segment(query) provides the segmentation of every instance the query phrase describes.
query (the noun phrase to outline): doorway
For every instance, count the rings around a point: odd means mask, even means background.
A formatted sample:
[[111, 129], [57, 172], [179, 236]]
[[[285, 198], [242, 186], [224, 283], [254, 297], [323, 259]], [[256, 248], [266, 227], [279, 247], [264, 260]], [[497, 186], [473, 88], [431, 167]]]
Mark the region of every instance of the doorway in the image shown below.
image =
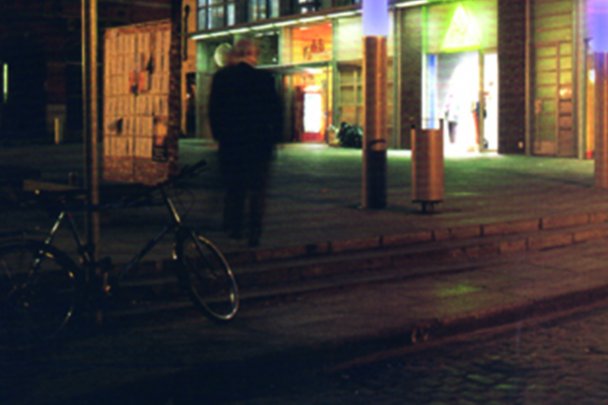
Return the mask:
[[534, 101], [533, 150], [535, 154], [565, 157], [575, 157], [577, 153], [577, 142], [574, 127], [574, 115], [572, 49], [570, 42], [565, 41], [554, 43], [536, 45], [534, 49], [534, 60], [535, 64], [534, 77]]
[[425, 74], [425, 93], [423, 109], [428, 121], [424, 125], [428, 127], [443, 127], [444, 139], [444, 147], [446, 154], [457, 154], [470, 153], [488, 150], [496, 150], [498, 146], [498, 61], [496, 53], [483, 54], [477, 51], [427, 55]]
[[291, 83], [293, 90], [294, 97], [293, 104], [293, 139], [296, 142], [309, 143], [323, 143], [327, 142], [327, 133], [326, 129], [330, 123], [329, 120], [330, 91], [328, 91], [328, 74], [326, 68], [306, 68], [304, 71], [295, 73], [291, 75]]

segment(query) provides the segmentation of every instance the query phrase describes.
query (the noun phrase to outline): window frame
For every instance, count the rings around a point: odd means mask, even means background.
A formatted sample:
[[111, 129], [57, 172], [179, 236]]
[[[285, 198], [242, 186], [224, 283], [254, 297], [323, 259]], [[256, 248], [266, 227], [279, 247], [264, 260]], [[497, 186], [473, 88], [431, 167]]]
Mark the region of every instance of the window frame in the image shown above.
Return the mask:
[[237, 0], [197, 0], [197, 31], [204, 31], [230, 26], [236, 24], [236, 14]]
[[295, 7], [298, 14], [305, 14], [317, 11], [321, 9], [321, 0], [294, 0]]
[[247, 15], [250, 22], [272, 18], [280, 15], [280, 0], [248, 0], [247, 5]]

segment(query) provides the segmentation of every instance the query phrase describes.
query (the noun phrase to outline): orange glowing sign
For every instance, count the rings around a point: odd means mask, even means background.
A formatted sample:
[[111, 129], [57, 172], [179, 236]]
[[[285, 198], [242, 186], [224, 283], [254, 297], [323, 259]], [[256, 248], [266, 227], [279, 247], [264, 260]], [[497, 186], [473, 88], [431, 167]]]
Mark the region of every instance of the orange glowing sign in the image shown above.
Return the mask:
[[331, 59], [332, 55], [332, 26], [328, 23], [312, 25], [294, 28], [292, 31], [292, 52], [293, 58], [292, 62], [297, 63], [307, 62], [326, 61]]

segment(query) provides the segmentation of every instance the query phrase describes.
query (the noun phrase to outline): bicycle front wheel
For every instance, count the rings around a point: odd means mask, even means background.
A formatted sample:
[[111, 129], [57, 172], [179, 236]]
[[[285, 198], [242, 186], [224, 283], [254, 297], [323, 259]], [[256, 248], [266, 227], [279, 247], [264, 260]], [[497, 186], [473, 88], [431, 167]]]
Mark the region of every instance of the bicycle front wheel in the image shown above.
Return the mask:
[[177, 257], [182, 265], [182, 281], [190, 297], [196, 306], [205, 316], [214, 321], [230, 321], [236, 314], [239, 307], [239, 294], [236, 280], [228, 262], [221, 251], [210, 241], [194, 232], [188, 232], [178, 244]]
[[57, 335], [68, 322], [76, 310], [78, 295], [77, 267], [69, 258], [56, 249], [37, 241], [23, 240], [8, 243], [0, 246], [0, 346], [15, 347], [37, 345]]

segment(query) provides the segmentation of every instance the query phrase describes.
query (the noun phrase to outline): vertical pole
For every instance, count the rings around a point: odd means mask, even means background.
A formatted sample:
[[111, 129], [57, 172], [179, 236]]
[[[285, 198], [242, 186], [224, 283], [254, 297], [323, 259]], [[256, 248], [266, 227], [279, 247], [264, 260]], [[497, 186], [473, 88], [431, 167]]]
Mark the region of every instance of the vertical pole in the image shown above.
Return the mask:
[[595, 72], [596, 76], [595, 85], [595, 186], [598, 188], [608, 189], [608, 115], [605, 111], [608, 106], [608, 53], [599, 52], [595, 54]]
[[479, 69], [478, 84], [479, 91], [478, 92], [478, 104], [476, 110], [478, 124], [477, 143], [478, 152], [484, 149], [485, 131], [485, 116], [484, 112], [486, 111], [485, 83], [486, 79], [485, 70], [485, 53], [481, 49], [478, 53], [478, 65]]
[[83, 136], [84, 158], [84, 171], [85, 187], [87, 192], [86, 199], [85, 230], [87, 243], [92, 259], [96, 260], [99, 241], [99, 213], [92, 208], [99, 204], [99, 154], [98, 115], [98, 79], [97, 75], [98, 55], [97, 0], [82, 0], [82, 87], [83, 109]]
[[[181, 128], [182, 72], [182, 62], [183, 58], [182, 51], [182, 0], [175, 0], [171, 2], [171, 35], [169, 64], [170, 68], [169, 89], [169, 120], [168, 125], [169, 129], [168, 146], [168, 153], [169, 159], [175, 160], [177, 156], [178, 141]], [[173, 170], [177, 168], [174, 160], [170, 166]]]
[[386, 152], [387, 148], [386, 133], [386, 68], [387, 64], [386, 47], [386, 38], [381, 36], [366, 36], [364, 41], [363, 80], [364, 106], [363, 178], [363, 197], [362, 204], [363, 208], [376, 209], [385, 208], [387, 204], [386, 165]]
[[363, 21], [363, 69], [364, 123], [362, 189], [362, 208], [379, 209], [385, 208], [387, 204], [386, 161], [387, 142], [386, 138], [387, 76], [387, 38], [389, 27], [388, 0], [364, 0], [362, 5]]

